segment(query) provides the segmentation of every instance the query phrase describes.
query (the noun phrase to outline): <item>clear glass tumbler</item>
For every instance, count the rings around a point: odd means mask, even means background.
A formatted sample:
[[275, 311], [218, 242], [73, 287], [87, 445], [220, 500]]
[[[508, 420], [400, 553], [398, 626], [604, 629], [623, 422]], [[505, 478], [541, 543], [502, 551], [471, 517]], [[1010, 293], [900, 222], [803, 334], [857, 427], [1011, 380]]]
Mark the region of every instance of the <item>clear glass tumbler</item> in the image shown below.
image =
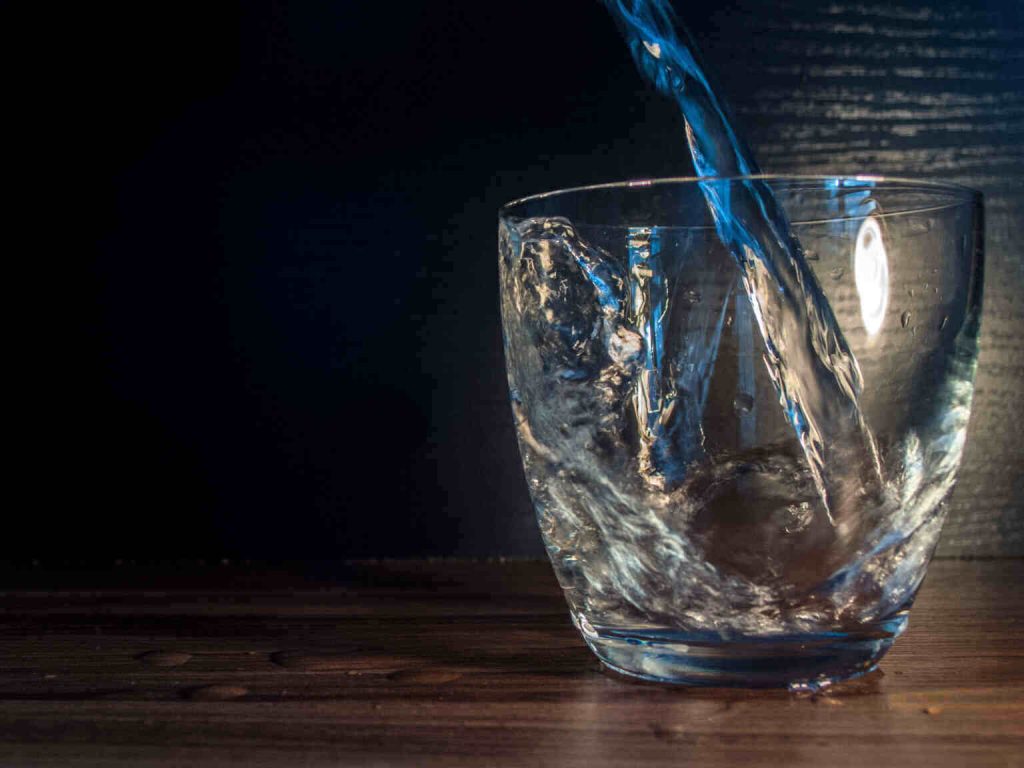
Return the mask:
[[[499, 211], [499, 254], [504, 341], [512, 405], [526, 475], [544, 541], [576, 626], [601, 662], [620, 672], [654, 680], [698, 684], [815, 688], [873, 669], [901, 632], [938, 540], [948, 497], [961, 459], [973, 392], [982, 284], [982, 195], [957, 185], [863, 177], [758, 177], [782, 206], [802, 250], [806, 276], [788, 305], [757, 282], [766, 270], [744, 269], [720, 241], [705, 198], [710, 191], [723, 200], [742, 179], [676, 179], [619, 183], [547, 193], [512, 202]], [[837, 400], [817, 384], [839, 354], [854, 358], [850, 398]], [[817, 421], [811, 426], [779, 397], [784, 377], [798, 377]], [[804, 343], [822, 356], [812, 366], [789, 352]], [[789, 326], [765, 314], [785, 312], [798, 310]], [[817, 473], [808, 458], [813, 448], [822, 459]]]

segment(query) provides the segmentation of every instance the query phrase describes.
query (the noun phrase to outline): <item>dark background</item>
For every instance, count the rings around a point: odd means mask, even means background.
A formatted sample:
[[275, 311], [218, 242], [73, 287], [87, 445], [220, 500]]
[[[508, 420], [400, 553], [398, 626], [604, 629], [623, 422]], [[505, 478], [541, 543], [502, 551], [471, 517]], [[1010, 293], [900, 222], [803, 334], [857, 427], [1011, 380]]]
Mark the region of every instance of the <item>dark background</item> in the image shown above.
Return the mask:
[[[322, 558], [364, 556], [539, 554], [541, 550], [522, 476], [507, 402], [497, 308], [495, 210], [506, 200], [548, 189], [624, 178], [690, 174], [679, 117], [641, 83], [611, 22], [595, 0], [400, 3], [399, 2], [3, 5], [8, 186], [25, 206], [10, 208], [5, 232], [9, 301], [10, 438], [14, 451], [4, 542], [11, 558]], [[967, 457], [942, 546], [946, 554], [1024, 553], [1024, 450], [1020, 434], [1024, 268], [1024, 9], [1017, 2], [775, 3], [694, 0], [682, 11], [766, 171], [914, 174], [956, 180], [984, 189], [988, 206], [988, 265], [983, 350]]]

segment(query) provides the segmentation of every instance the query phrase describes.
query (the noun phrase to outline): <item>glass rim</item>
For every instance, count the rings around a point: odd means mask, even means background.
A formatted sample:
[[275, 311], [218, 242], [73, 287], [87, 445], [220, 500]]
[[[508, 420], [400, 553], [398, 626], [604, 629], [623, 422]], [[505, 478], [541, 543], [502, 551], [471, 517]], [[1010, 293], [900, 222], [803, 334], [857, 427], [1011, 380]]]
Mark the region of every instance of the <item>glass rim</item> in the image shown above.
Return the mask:
[[[909, 215], [966, 204], [977, 203], [983, 199], [983, 193], [968, 186], [953, 182], [908, 177], [862, 174], [752, 174], [727, 176], [684, 176], [623, 180], [562, 188], [528, 195], [507, 202], [499, 207], [498, 212], [500, 218], [511, 214], [512, 209], [522, 205], [565, 195], [614, 189], [642, 189], [665, 185], [690, 185], [701, 182], [737, 182], [746, 181], [785, 182], [807, 182], [852, 181], [890, 184], [897, 188], [914, 188], [945, 193], [955, 198], [955, 202], [880, 214], [884, 216]], [[851, 217], [825, 217], [811, 222], [793, 222], [794, 225], [847, 219]]]

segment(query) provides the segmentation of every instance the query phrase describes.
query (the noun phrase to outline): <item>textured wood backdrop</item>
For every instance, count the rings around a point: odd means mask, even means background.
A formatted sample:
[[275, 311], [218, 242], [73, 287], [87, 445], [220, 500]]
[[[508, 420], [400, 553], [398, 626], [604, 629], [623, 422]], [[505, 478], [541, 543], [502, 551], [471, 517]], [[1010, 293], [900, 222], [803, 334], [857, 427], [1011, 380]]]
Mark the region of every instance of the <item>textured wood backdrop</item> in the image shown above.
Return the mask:
[[[43, 63], [12, 80], [12, 124], [25, 128], [10, 161], [38, 184], [41, 157], [84, 186], [75, 203], [84, 225], [59, 227], [67, 246], [39, 239], [39, 257], [20, 259], [38, 275], [18, 283], [62, 290], [25, 315], [43, 335], [19, 361], [25, 393], [12, 399], [23, 424], [11, 437], [26, 465], [11, 473], [39, 514], [11, 514], [4, 542], [13, 557], [138, 557], [327, 558], [442, 555], [542, 555], [508, 406], [497, 298], [496, 215], [500, 204], [544, 190], [632, 178], [691, 175], [678, 110], [641, 81], [611, 20], [596, 0], [521, 0], [510, 7], [456, 0], [411, 4], [402, 14], [375, 0], [328, 4], [270, 1], [204, 7], [201, 23], [187, 3], [167, 11], [85, 8], [55, 20], [41, 4], [12, 4], [51, 39]], [[1017, 439], [1017, 404], [1024, 394], [1019, 292], [1024, 288], [1024, 6], [1021, 1], [675, 0], [765, 171], [931, 176], [978, 186], [987, 196], [987, 273], [982, 351], [966, 459], [942, 545], [945, 554], [1024, 554], [1024, 440]], [[24, 64], [41, 55], [17, 18], [5, 24], [13, 57]], [[139, 536], [140, 510], [165, 523], [159, 536]], [[352, 266], [373, 265], [370, 288], [353, 290]], [[65, 254], [69, 271], [55, 282], [50, 254]]]
[[[913, 175], [956, 181], [984, 191], [986, 202], [986, 274], [982, 345], [968, 446], [940, 549], [946, 555], [1024, 554], [1024, 442], [1020, 434], [1020, 404], [1024, 395], [1024, 302], [1024, 78], [1024, 3], [992, 2], [909, 3], [782, 2], [767, 13], [763, 2], [734, 3], [712, 20], [722, 33], [704, 46], [716, 61], [732, 61], [723, 72], [724, 88], [745, 94], [734, 103], [739, 120], [746, 124], [765, 171], [813, 172], [822, 170]], [[735, 29], [759, 30], [746, 38], [723, 33]]]

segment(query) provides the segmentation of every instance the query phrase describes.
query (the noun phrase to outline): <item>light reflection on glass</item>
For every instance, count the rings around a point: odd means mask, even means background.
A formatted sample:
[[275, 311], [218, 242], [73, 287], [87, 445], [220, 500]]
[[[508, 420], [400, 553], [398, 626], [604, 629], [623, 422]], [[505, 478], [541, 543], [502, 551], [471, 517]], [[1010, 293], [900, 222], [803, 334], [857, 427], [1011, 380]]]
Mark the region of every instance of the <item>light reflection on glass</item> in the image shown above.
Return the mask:
[[869, 217], [864, 220], [857, 234], [854, 259], [855, 281], [860, 300], [862, 317], [865, 329], [869, 336], [875, 336], [882, 327], [889, 298], [889, 274], [886, 250], [883, 242], [881, 229], [875, 217]]

